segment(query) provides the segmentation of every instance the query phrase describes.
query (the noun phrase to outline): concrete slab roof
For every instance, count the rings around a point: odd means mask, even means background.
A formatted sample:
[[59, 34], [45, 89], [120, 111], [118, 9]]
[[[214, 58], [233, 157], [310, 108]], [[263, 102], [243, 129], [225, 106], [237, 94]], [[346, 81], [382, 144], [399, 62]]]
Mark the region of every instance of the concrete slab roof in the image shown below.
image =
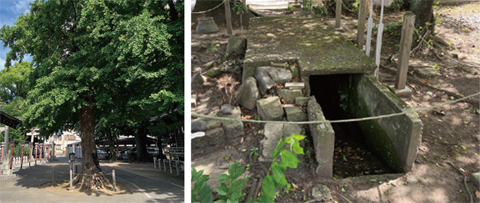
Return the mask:
[[362, 51], [357, 48], [352, 42], [347, 42], [342, 35], [336, 32], [334, 28], [321, 18], [317, 17], [262, 17], [262, 18], [250, 18], [250, 27], [248, 35], [247, 50], [245, 58], [245, 65], [243, 79], [254, 75], [257, 66], [269, 66], [271, 62], [298, 62], [302, 77], [313, 75], [346, 74], [364, 73], [372, 75], [376, 68], [375, 62]]

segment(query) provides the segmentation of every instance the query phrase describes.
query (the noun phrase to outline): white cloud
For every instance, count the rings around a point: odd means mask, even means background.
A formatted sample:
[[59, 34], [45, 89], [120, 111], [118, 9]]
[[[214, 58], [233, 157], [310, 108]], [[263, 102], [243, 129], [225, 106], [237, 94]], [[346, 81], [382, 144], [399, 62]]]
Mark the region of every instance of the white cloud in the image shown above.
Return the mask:
[[14, 10], [19, 13], [22, 11], [25, 13], [29, 12], [29, 11], [31, 7], [29, 4], [30, 3], [34, 1], [32, 0], [20, 0], [19, 2], [18, 0], [14, 6]]

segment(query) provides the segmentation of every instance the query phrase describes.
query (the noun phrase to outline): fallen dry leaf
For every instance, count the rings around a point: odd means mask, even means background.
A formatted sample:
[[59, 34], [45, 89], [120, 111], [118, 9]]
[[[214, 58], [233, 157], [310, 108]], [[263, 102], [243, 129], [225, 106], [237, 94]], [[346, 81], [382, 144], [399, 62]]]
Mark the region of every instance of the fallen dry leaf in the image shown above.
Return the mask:
[[475, 194], [478, 200], [479, 198], [480, 200], [480, 192], [477, 190], [475, 193]]
[[243, 118], [241, 119], [249, 119], [253, 117], [250, 115], [246, 115], [241, 117]]

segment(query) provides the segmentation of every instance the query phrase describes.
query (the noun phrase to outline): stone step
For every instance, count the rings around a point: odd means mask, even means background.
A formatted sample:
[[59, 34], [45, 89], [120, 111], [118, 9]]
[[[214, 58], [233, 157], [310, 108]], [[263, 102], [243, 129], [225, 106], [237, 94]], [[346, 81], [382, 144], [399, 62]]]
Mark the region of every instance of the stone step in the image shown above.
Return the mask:
[[287, 9], [289, 4], [288, 0], [247, 0], [246, 3], [246, 4], [250, 6], [250, 8], [258, 10], [268, 10], [283, 9]]
[[474, 184], [475, 186], [476, 184], [477, 188], [480, 188], [480, 172], [476, 172], [478, 173], [472, 173], [471, 176], [473, 177], [472, 181]]
[[304, 82], [287, 82], [286, 84], [285, 82], [285, 87], [289, 89], [300, 89], [300, 90], [304, 88], [305, 86]]

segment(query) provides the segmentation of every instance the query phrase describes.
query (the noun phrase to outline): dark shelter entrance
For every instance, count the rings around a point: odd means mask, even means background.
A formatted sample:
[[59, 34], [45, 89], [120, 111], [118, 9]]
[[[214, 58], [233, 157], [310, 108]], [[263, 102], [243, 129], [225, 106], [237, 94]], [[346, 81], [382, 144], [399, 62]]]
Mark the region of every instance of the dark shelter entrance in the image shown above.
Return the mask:
[[[384, 153], [389, 153], [373, 146], [375, 143], [370, 142], [366, 135], [367, 132], [363, 131], [358, 122], [348, 122], [344, 123], [331, 123], [335, 134], [335, 142], [333, 158], [333, 177], [338, 178], [342, 178], [376, 174], [397, 173], [405, 172], [400, 168], [389, 165], [390, 160], [383, 160], [388, 158], [384, 156]], [[357, 118], [357, 114], [349, 111], [356, 111], [355, 106], [358, 106], [356, 88], [360, 74], [338, 74], [336, 75], [314, 75], [310, 76], [311, 95], [315, 96], [316, 100], [320, 105], [327, 120], [335, 120]]]

